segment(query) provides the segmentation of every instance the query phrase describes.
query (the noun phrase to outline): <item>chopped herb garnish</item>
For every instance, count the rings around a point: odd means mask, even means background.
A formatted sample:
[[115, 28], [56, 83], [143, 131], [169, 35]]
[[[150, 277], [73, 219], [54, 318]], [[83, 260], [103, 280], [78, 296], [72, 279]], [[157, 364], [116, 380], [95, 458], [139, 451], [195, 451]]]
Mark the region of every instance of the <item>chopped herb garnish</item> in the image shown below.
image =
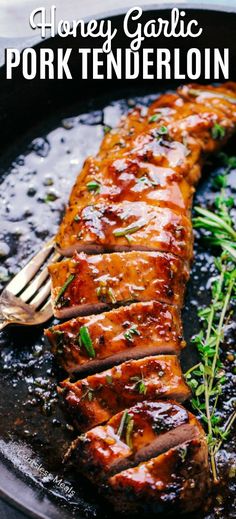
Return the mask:
[[112, 304], [116, 304], [117, 301], [116, 300], [115, 294], [112, 288], [109, 287], [107, 290], [107, 293], [112, 303]]
[[135, 335], [140, 336], [140, 332], [137, 329], [137, 327], [138, 326], [134, 325], [132, 327], [127, 330], [124, 334], [125, 339], [126, 339], [131, 342], [133, 341], [133, 336]]
[[81, 220], [80, 215], [76, 214], [78, 215], [75, 215], [74, 220], [76, 222], [80, 221]]
[[120, 237], [132, 234], [136, 232], [142, 228], [146, 225], [146, 223], [142, 223], [144, 224], [138, 225], [130, 226], [120, 230], [117, 230], [113, 231], [114, 236], [116, 237]]
[[150, 180], [147, 176], [143, 176], [139, 178], [138, 177], [137, 182], [141, 182], [147, 185], [148, 186], [152, 185], [152, 184]]
[[99, 285], [96, 289], [97, 298], [105, 302], [107, 302], [107, 299], [113, 303], [111, 304], [116, 304], [117, 300], [116, 301], [115, 293], [112, 288], [108, 286], [106, 281], [101, 281]]
[[146, 394], [147, 389], [143, 381], [140, 381], [139, 386], [139, 393], [142, 394]]
[[138, 391], [141, 394], [146, 394], [147, 390], [143, 376], [143, 374], [141, 377], [137, 376], [131, 377], [131, 381], [134, 381], [135, 383], [134, 389]]
[[94, 180], [95, 181], [91, 181], [86, 184], [86, 186], [88, 190], [89, 191], [93, 191], [97, 192], [99, 191], [101, 186], [100, 183]]
[[75, 276], [74, 274], [70, 274], [62, 287], [59, 292], [55, 302], [55, 306], [57, 306], [60, 301], [60, 300], [64, 294], [71, 282], [74, 280]]
[[160, 142], [162, 141], [162, 137], [166, 136], [168, 140], [168, 129], [167, 127], [163, 125], [158, 128], [155, 128], [155, 130], [153, 130], [153, 136]]
[[87, 396], [90, 403], [93, 399], [93, 393], [90, 389], [87, 394]]
[[128, 235], [125, 235], [125, 237], [127, 240], [130, 245], [132, 242], [132, 237]]
[[126, 443], [131, 450], [132, 450], [133, 447], [132, 436], [134, 424], [134, 420], [133, 419], [132, 420], [130, 415], [128, 415], [126, 423]]
[[181, 458], [182, 462], [184, 462], [186, 458], [187, 454], [187, 447], [179, 447], [178, 452]]
[[104, 134], [106, 134], [110, 132], [112, 128], [110, 127], [112, 126], [105, 125], [104, 127], [103, 125], [103, 130]]
[[133, 448], [132, 439], [131, 435], [132, 435], [134, 425], [134, 421], [131, 417], [127, 410], [125, 410], [122, 416], [119, 427], [117, 431], [117, 434], [120, 439], [125, 432], [125, 439], [126, 443], [129, 447], [131, 449]]
[[86, 326], [82, 326], [80, 329], [79, 336], [80, 341], [86, 350], [89, 356], [89, 357], [94, 358], [96, 357], [96, 354], [93, 345], [88, 328]]
[[96, 288], [96, 293], [98, 298], [100, 298], [100, 297], [102, 294], [102, 286], [100, 286]]
[[56, 194], [52, 193], [48, 193], [45, 198], [44, 200], [46, 203], [51, 202], [53, 202], [58, 199], [58, 196]]
[[87, 397], [90, 403], [93, 399], [93, 394], [94, 390], [89, 387], [88, 387], [85, 392], [81, 398], [81, 399], [85, 399]]
[[111, 375], [106, 375], [106, 381], [108, 384], [112, 384], [113, 383], [113, 379]]
[[159, 120], [161, 118], [161, 114], [153, 114], [153, 115], [149, 117], [148, 122], [149, 123], [155, 122]]
[[139, 183], [141, 182], [142, 183], [148, 187], [152, 187], [152, 186], [154, 187], [158, 185], [160, 185], [160, 183], [158, 183], [154, 181], [153, 181], [146, 176], [145, 175], [143, 176], [139, 178], [138, 178], [136, 182]]
[[168, 129], [167, 127], [163, 125], [162, 127], [161, 125], [161, 127], [157, 129], [157, 133], [160, 135], [163, 135], [168, 134]]
[[211, 133], [211, 134], [214, 140], [220, 140], [224, 138], [225, 136], [225, 128], [219, 124], [217, 123], [216, 122], [212, 128]]
[[121, 438], [122, 435], [125, 427], [126, 421], [128, 416], [128, 412], [126, 409], [122, 415], [122, 416], [117, 433], [118, 437]]

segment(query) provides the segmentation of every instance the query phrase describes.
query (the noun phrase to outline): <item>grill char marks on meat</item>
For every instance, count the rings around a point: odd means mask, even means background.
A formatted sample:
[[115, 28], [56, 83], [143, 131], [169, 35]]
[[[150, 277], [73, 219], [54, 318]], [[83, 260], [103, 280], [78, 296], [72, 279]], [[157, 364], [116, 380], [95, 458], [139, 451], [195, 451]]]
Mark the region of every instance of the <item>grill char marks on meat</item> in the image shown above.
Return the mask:
[[[52, 296], [54, 315], [59, 318], [96, 312], [107, 309], [115, 305], [127, 304], [132, 302], [157, 300], [166, 303], [182, 306], [186, 282], [188, 278], [188, 270], [186, 264], [179, 259], [169, 254], [163, 254], [156, 252], [138, 252], [133, 251], [128, 253], [119, 253], [89, 256], [82, 253], [64, 261], [50, 265], [49, 270], [52, 280]], [[62, 294], [63, 286], [65, 289]]]
[[[110, 366], [118, 362], [123, 362], [129, 359], [164, 353], [179, 353], [185, 345], [183, 340], [180, 313], [178, 309], [174, 306], [153, 301], [142, 303], [134, 303], [129, 306], [117, 308], [106, 313], [85, 317], [80, 317], [46, 330], [46, 334], [51, 344], [53, 353], [56, 357], [58, 363], [69, 373]], [[92, 345], [92, 352], [86, 349], [81, 338], [85, 326]]]
[[117, 511], [129, 513], [135, 513], [137, 512], [147, 514], [172, 511], [179, 512], [190, 512], [206, 504], [206, 500], [209, 488], [208, 450], [205, 438], [195, 438], [187, 442], [181, 444], [158, 456], [140, 464], [136, 467], [128, 469], [113, 476], [109, 479], [109, 490], [106, 489], [106, 497], [110, 499]]
[[140, 462], [145, 461], [173, 447], [193, 438], [204, 436], [204, 432], [196, 418], [179, 404], [172, 401], [161, 401], [151, 402], [145, 401], [112, 417], [105, 425], [96, 427], [75, 440], [73, 447], [73, 454], [76, 464], [79, 465], [79, 470], [85, 474], [93, 481], [99, 482], [120, 471], [136, 465]]
[[103, 423], [110, 419], [113, 415], [123, 410], [132, 405], [144, 400], [155, 400], [159, 398], [172, 399], [182, 402], [190, 396], [190, 390], [184, 380], [178, 358], [174, 355], [160, 355], [137, 360], [128, 361], [103, 372], [92, 375], [86, 378], [73, 383], [68, 380], [63, 381], [60, 385], [66, 406], [72, 415], [79, 430], [84, 431]]

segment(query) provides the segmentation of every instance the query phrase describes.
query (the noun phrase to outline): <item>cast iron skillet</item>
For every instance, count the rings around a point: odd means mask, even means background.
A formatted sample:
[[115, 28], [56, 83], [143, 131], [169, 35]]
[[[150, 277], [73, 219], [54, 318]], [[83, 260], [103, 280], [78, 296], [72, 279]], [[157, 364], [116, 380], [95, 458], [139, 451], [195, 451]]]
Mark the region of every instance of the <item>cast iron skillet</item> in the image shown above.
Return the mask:
[[[42, 328], [29, 332], [13, 329], [2, 336], [1, 378], [2, 382], [0, 404], [1, 412], [0, 435], [1, 451], [5, 450], [5, 456], [1, 455], [0, 466], [0, 495], [32, 517], [54, 519], [103, 517], [109, 519], [115, 514], [97, 496], [94, 490], [69, 468], [62, 468], [61, 461], [66, 446], [74, 436], [74, 432], [66, 424], [66, 418], [55, 402], [55, 383], [64, 377], [54, 365], [47, 347], [42, 341]], [[4, 180], [7, 174], [14, 175], [13, 169], [24, 167], [24, 161], [32, 151], [47, 162], [47, 140], [46, 135], [61, 125], [61, 120], [66, 118], [64, 129], [71, 125], [72, 132], [66, 142], [70, 143], [76, 119], [66, 119], [81, 114], [88, 114], [79, 119], [85, 126], [98, 129], [97, 141], [101, 140], [101, 128], [110, 112], [102, 109], [117, 99], [128, 99], [176, 87], [178, 82], [118, 81], [42, 81], [24, 81], [20, 77], [14, 81], [4, 81], [4, 70], [0, 69], [0, 112], [1, 136], [0, 149], [2, 153], [1, 174]], [[230, 47], [231, 57], [231, 79], [236, 79], [236, 42], [235, 38], [236, 10], [230, 13], [216, 10], [187, 8], [189, 18], [196, 17], [204, 30], [200, 42], [201, 47], [219, 47], [219, 37], [221, 46]], [[208, 301], [205, 291], [208, 274], [205, 265], [209, 258], [201, 249], [201, 244], [197, 243], [197, 259], [188, 291], [184, 315], [185, 335], [187, 341], [197, 331], [196, 306]], [[198, 188], [198, 202], [211, 198], [210, 182], [207, 178]], [[29, 250], [23, 245], [24, 254], [20, 252], [16, 236], [9, 238], [10, 249], [18, 254], [20, 267]], [[50, 206], [48, 227], [52, 233], [64, 205], [59, 203], [56, 207], [57, 217], [53, 216], [54, 208]], [[68, 488], [76, 489], [76, 496], [68, 496], [69, 491], [62, 488], [59, 483], [52, 485], [51, 477], [59, 475]], [[195, 358], [195, 352], [189, 347], [183, 358], [183, 367], [191, 365]], [[22, 458], [23, 454], [32, 460], [32, 456], [42, 461], [42, 467], [35, 470]], [[58, 145], [58, 152], [65, 159], [76, 147], [76, 132], [73, 143], [66, 150]], [[42, 45], [54, 48], [63, 43], [56, 38], [37, 44], [36, 49]], [[123, 14], [116, 14], [112, 16], [114, 25], [120, 28]], [[114, 105], [112, 111], [126, 110], [128, 106], [125, 101]], [[186, 52], [192, 41], [180, 40], [177, 45]], [[42, 232], [32, 243], [37, 248], [45, 238]], [[89, 146], [86, 132], [84, 149], [81, 149], [81, 157], [86, 156]], [[156, 11], [148, 9], [143, 16], [147, 19], [156, 15]], [[71, 39], [67, 46], [78, 46], [78, 41]], [[170, 10], [160, 9], [160, 16], [166, 16]], [[115, 42], [119, 46], [127, 45], [124, 39]], [[177, 43], [171, 39], [168, 43], [172, 49]], [[50, 476], [43, 476], [43, 469], [48, 470]], [[76, 60], [71, 65], [76, 74]], [[16, 197], [15, 203], [19, 206], [22, 201]], [[167, 43], [159, 40], [159, 45], [165, 47]], [[29, 182], [34, 173], [29, 170]], [[148, 46], [154, 46], [155, 42], [148, 41]], [[92, 46], [94, 42], [87, 42], [85, 46]], [[36, 174], [36, 184], [39, 179]], [[226, 512], [221, 517], [227, 517]]]

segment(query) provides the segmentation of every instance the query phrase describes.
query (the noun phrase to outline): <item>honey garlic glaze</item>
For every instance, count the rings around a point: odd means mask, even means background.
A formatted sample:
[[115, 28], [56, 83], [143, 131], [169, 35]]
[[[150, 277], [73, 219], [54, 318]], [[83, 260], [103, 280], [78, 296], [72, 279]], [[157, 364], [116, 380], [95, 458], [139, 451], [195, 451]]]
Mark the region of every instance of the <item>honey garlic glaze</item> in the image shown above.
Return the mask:
[[[146, 111], [146, 106], [156, 95], [109, 102], [102, 99], [94, 104], [70, 107], [65, 118], [59, 113], [52, 119], [35, 128], [6, 151], [1, 161], [0, 220], [0, 279], [2, 287], [42, 245], [45, 241], [55, 234], [72, 186], [85, 158], [96, 153], [105, 131], [109, 137], [109, 128], [114, 127], [130, 106], [139, 105], [141, 114]], [[110, 519], [111, 511], [95, 493], [94, 489], [80, 477], [69, 463], [62, 465], [62, 458], [76, 433], [60, 408], [56, 391], [57, 382], [63, 378], [54, 365], [49, 347], [43, 336], [43, 329], [36, 328], [28, 332], [23, 330], [9, 329], [0, 336], [0, 366], [1, 378], [0, 407], [0, 452], [12, 465], [19, 476], [23, 475], [54, 499], [62, 509], [68, 509], [71, 517], [93, 517], [97, 519]], [[183, 353], [183, 370], [187, 369], [196, 360], [194, 347], [190, 345], [190, 339], [199, 329], [197, 309], [208, 302], [207, 297], [209, 280], [214, 274], [213, 256], [196, 236], [195, 243], [195, 257], [183, 314], [184, 334], [188, 346]], [[232, 437], [223, 445], [218, 462], [222, 483], [216, 488], [211, 507], [207, 512], [200, 511], [190, 517], [200, 519], [227, 519], [236, 516], [233, 501], [235, 495], [234, 478], [235, 474], [234, 443]], [[219, 405], [223, 419], [232, 412], [233, 405], [235, 326], [232, 322], [227, 327], [222, 357], [226, 370], [227, 381]], [[196, 194], [197, 205], [210, 205], [216, 194], [212, 187], [212, 179], [221, 166], [217, 158], [214, 163], [208, 166]], [[231, 196], [235, 197], [236, 187], [236, 170], [229, 174]], [[235, 141], [228, 148], [229, 153], [234, 153]], [[41, 469], [33, 467], [32, 460], [36, 460]], [[64, 484], [58, 485], [60, 478]], [[49, 325], [57, 323], [54, 319]], [[158, 175], [156, 169], [152, 175]], [[117, 169], [123, 164], [116, 164]]]

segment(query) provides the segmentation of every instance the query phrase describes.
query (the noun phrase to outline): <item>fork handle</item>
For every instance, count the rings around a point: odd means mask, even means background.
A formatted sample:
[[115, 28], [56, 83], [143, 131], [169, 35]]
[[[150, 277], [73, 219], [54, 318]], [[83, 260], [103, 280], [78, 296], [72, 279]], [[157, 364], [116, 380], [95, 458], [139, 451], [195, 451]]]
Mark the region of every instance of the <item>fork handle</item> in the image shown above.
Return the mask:
[[6, 326], [10, 324], [11, 323], [7, 320], [5, 320], [1, 321], [0, 319], [0, 331], [4, 329]]

